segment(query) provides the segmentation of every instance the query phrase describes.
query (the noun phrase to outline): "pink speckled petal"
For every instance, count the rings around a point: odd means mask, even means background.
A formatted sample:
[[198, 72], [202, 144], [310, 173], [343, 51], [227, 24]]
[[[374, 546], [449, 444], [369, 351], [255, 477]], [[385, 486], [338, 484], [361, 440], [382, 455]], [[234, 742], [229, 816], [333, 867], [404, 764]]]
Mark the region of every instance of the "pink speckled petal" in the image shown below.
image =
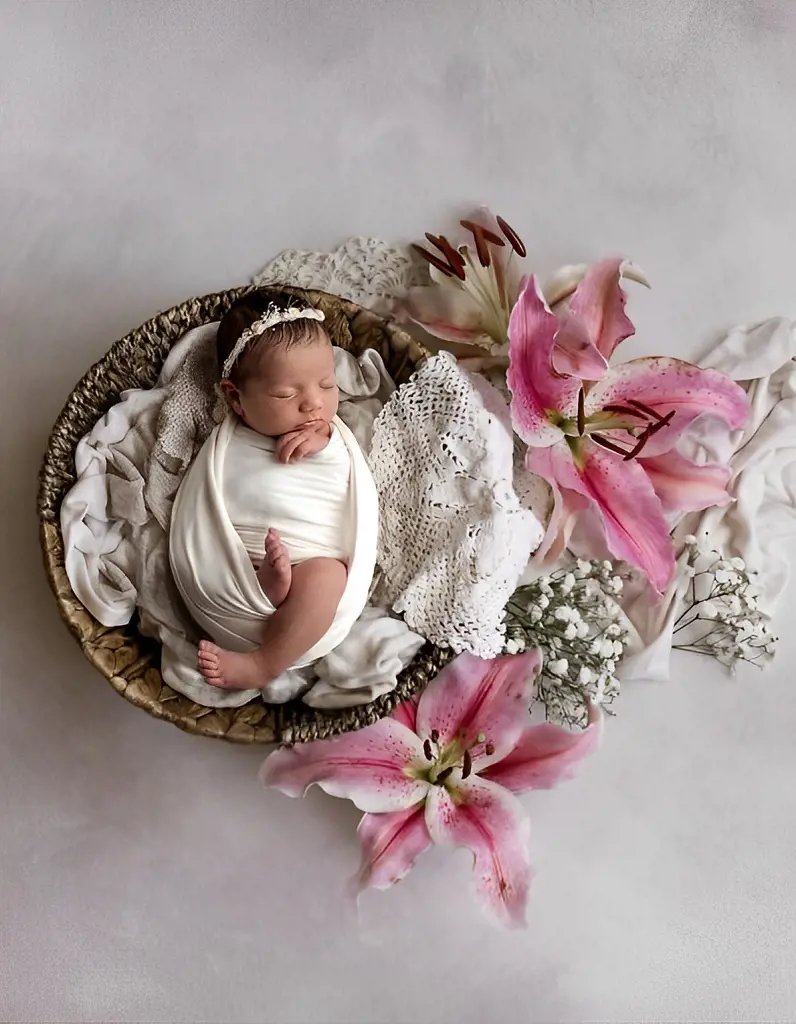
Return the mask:
[[728, 504], [732, 499], [727, 489], [731, 474], [730, 466], [720, 464], [708, 464], [698, 465], [675, 450], [648, 458], [639, 458], [639, 464], [644, 468], [666, 512], [694, 511]]
[[562, 491], [573, 491], [589, 500], [600, 514], [608, 548], [614, 556], [638, 567], [647, 575], [655, 588], [661, 592], [670, 580], [675, 568], [674, 551], [660, 501], [642, 467], [635, 461], [624, 461], [622, 457], [602, 449], [587, 440], [582, 442], [582, 456], [577, 466], [567, 445], [563, 443], [551, 448], [545, 466], [535, 462], [530, 467], [541, 474], [544, 469]]
[[555, 471], [557, 446], [546, 448], [528, 448], [525, 460], [527, 469], [546, 480], [550, 485], [553, 497], [553, 507], [548, 520], [544, 536], [533, 557], [534, 564], [541, 566], [554, 564], [561, 556], [569, 543], [572, 532], [581, 513], [590, 506], [589, 500], [574, 491], [562, 489], [556, 480]]
[[403, 724], [391, 718], [385, 718], [366, 728], [328, 740], [320, 740], [274, 751], [265, 761], [259, 775], [265, 787], [277, 789], [289, 796], [302, 796], [311, 785], [316, 784], [332, 796], [349, 799], [363, 811], [379, 813], [406, 809], [423, 800], [429, 784], [410, 775], [412, 767], [427, 768], [421, 741]]
[[418, 856], [433, 844], [426, 825], [424, 804], [420, 803], [408, 809], [384, 814], [365, 814], [361, 820], [358, 830], [362, 853], [361, 866], [354, 882], [358, 892], [366, 888], [386, 889], [403, 878], [413, 866]]
[[448, 843], [467, 848], [473, 853], [476, 895], [485, 910], [510, 927], [523, 927], [526, 922], [526, 907], [531, 877], [531, 869], [528, 847], [529, 823], [523, 807], [515, 796], [501, 787], [475, 776], [456, 784], [453, 794], [443, 787], [432, 787], [426, 805], [426, 825], [434, 843]]
[[684, 430], [700, 416], [707, 414], [720, 418], [733, 430], [743, 429], [749, 416], [749, 402], [746, 392], [726, 375], [718, 371], [704, 369], [690, 363], [669, 357], [648, 357], [627, 362], [612, 368], [604, 378], [593, 385], [586, 396], [585, 409], [587, 416], [611, 404], [625, 404], [630, 400], [639, 401], [662, 415], [674, 410], [674, 417], [670, 425], [651, 438], [644, 450], [644, 456], [649, 457], [670, 450]]
[[511, 412], [515, 431], [528, 445], [544, 447], [553, 444], [563, 436], [561, 429], [552, 422], [550, 414], [562, 414], [567, 417], [575, 416], [581, 384], [578, 378], [558, 375], [553, 368], [553, 347], [560, 320], [548, 309], [535, 279], [531, 274], [527, 280], [512, 312], [509, 325], [509, 353], [510, 363], [507, 375], [507, 382], [512, 395]]
[[602, 715], [598, 708], [590, 704], [588, 726], [580, 732], [571, 732], [550, 723], [529, 726], [525, 729], [513, 751], [500, 762], [488, 768], [483, 777], [517, 794], [534, 789], [549, 789], [566, 779], [571, 778], [577, 765], [595, 750], [600, 743], [602, 732]]
[[621, 257], [609, 257], [594, 264], [590, 267], [576, 289], [570, 303], [570, 315], [584, 325], [590, 342], [607, 361], [622, 341], [634, 334], [634, 325], [625, 312], [626, 295], [620, 285], [621, 270], [625, 260]]
[[[541, 656], [537, 650], [518, 655], [502, 657], [487, 661], [466, 653], [452, 661], [422, 693], [417, 711], [417, 731], [419, 736], [427, 737], [436, 729], [443, 747], [457, 737], [464, 749], [473, 746], [481, 732], [487, 739], [472, 748], [473, 767], [476, 771], [506, 755], [514, 746], [528, 720], [535, 680], [541, 667]], [[485, 751], [486, 742], [493, 745], [494, 753], [487, 755]]]
[[608, 370], [608, 362], [591, 340], [587, 329], [583, 323], [572, 315], [565, 314], [555, 338], [555, 346], [553, 352], [553, 364], [556, 371], [590, 381], [601, 379]]

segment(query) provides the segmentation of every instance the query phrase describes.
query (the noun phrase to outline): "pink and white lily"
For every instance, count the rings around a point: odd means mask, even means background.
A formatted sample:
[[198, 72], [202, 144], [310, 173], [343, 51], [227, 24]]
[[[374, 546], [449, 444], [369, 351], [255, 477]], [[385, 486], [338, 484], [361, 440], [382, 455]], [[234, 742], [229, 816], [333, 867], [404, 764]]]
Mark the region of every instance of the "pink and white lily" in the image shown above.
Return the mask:
[[[432, 285], [411, 288], [400, 308], [404, 316], [441, 340], [466, 347], [461, 356], [475, 369], [506, 363], [509, 317], [526, 278], [521, 263], [526, 257], [526, 247], [514, 229], [502, 218], [483, 206], [460, 224], [475, 243], [452, 243], [443, 235], [425, 234], [430, 247], [413, 246], [430, 265]], [[632, 333], [632, 325], [623, 314], [624, 294], [613, 287], [620, 276], [648, 286], [644, 273], [625, 259], [608, 259], [590, 268], [585, 265], [566, 265], [555, 272], [542, 290], [548, 302], [560, 315], [561, 325], [556, 337], [554, 364], [558, 372], [575, 373], [587, 379], [598, 379], [607, 370], [607, 360], [618, 341]], [[479, 349], [486, 349], [495, 359], [485, 358]]]
[[445, 341], [484, 349], [496, 355], [505, 354], [509, 317], [522, 282], [518, 261], [526, 257], [524, 243], [506, 221], [482, 207], [460, 223], [468, 235], [470, 242], [451, 243], [444, 235], [425, 234], [430, 248], [415, 245], [413, 249], [429, 263], [432, 285], [409, 289], [402, 311], [406, 317], [423, 327], [428, 333]]
[[[723, 420], [733, 431], [743, 427], [750, 411], [745, 391], [724, 374], [668, 357], [641, 358], [607, 369], [596, 382], [559, 371], [555, 354], [562, 330], [571, 330], [582, 338], [587, 336], [593, 368], [599, 369], [598, 355], [606, 364], [616, 346], [634, 330], [618, 293], [618, 263], [609, 268], [606, 262], [585, 276], [570, 301], [571, 315], [564, 325], [548, 306], [534, 278], [529, 278], [514, 308], [509, 326], [510, 364], [507, 376], [514, 430], [529, 447], [526, 459], [527, 468], [547, 480], [553, 488], [555, 507], [542, 550], [556, 555], [577, 518], [585, 511], [598, 514], [607, 548], [614, 556], [640, 568], [659, 592], [666, 588], [676, 567], [666, 512], [700, 509], [728, 502], [729, 468], [718, 464], [697, 466], [674, 448], [682, 433], [699, 417], [708, 413]], [[571, 328], [572, 315], [581, 322]]]
[[529, 725], [529, 706], [542, 660], [537, 651], [486, 662], [464, 653], [425, 688], [418, 701], [403, 703], [394, 714], [360, 731], [327, 740], [276, 751], [267, 758], [260, 775], [264, 784], [296, 797], [315, 783], [331, 795], [350, 799], [365, 813], [358, 827], [363, 859], [356, 881], [357, 892], [369, 887], [385, 889], [404, 877], [423, 851], [435, 843], [467, 847], [473, 854], [477, 898], [502, 922], [511, 926], [523, 926], [531, 875], [528, 846], [529, 822], [516, 793], [548, 788], [571, 776], [574, 766], [598, 745], [602, 722], [598, 709], [591, 707], [588, 728], [576, 735], [551, 724]]

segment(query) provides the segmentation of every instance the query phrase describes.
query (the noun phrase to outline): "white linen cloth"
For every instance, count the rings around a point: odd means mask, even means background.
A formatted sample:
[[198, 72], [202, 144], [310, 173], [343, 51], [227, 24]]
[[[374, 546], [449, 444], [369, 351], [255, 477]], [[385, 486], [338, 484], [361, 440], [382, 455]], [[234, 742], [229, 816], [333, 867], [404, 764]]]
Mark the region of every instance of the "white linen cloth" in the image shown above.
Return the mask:
[[256, 567], [263, 559], [266, 536], [270, 528], [277, 531], [286, 547], [292, 565], [317, 557], [336, 559], [348, 564], [353, 548], [352, 512], [349, 487], [352, 469], [352, 457], [339, 429], [334, 425], [326, 447], [315, 455], [287, 464], [280, 463], [275, 455], [276, 439], [261, 435], [238, 420], [234, 425], [223, 461], [223, 500], [232, 525]]
[[635, 679], [664, 680], [669, 678], [673, 627], [688, 583], [682, 546], [684, 536], [693, 535], [706, 540], [726, 557], [740, 556], [758, 574], [759, 606], [767, 615], [773, 615], [788, 579], [789, 569], [783, 541], [792, 539], [796, 528], [796, 324], [784, 318], [771, 318], [758, 324], [736, 326], [700, 364], [726, 373], [747, 390], [752, 411], [746, 429], [730, 435], [706, 416], [689, 435], [684, 453], [698, 461], [727, 461], [733, 470], [729, 489], [735, 501], [725, 506], [686, 515], [677, 525], [673, 535], [679, 554], [677, 574], [659, 604], [651, 605], [645, 592], [626, 602], [625, 610], [636, 631], [635, 654], [620, 665], [620, 676], [623, 681]]
[[[245, 532], [255, 540], [254, 552], [260, 556], [268, 526], [279, 527], [294, 562], [314, 557], [345, 557], [348, 564], [347, 583], [333, 622], [326, 634], [292, 667], [301, 669], [328, 655], [343, 641], [366, 606], [375, 568], [378, 531], [378, 495], [366, 461], [353, 433], [338, 419], [334, 420], [334, 438], [325, 451], [289, 466], [278, 463], [270, 438], [253, 448], [250, 431], [240, 431], [237, 418], [231, 413], [211, 434], [185, 476], [174, 503], [169, 539], [169, 556], [173, 576], [191, 617], [219, 646], [244, 653], [260, 645], [264, 623], [276, 610], [261, 589], [247, 546], [236, 529], [231, 515], [256, 524]], [[226, 486], [234, 479], [232, 505], [227, 507]], [[341, 481], [343, 506], [338, 502]], [[234, 463], [227, 474], [227, 459]], [[344, 465], [345, 477], [337, 470]]]

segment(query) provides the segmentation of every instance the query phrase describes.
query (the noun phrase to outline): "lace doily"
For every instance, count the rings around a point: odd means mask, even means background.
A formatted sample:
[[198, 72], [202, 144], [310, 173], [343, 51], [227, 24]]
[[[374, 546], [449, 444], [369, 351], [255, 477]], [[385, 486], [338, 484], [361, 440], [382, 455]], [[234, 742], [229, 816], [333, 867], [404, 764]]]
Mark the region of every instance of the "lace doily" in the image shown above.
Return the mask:
[[375, 423], [370, 460], [379, 493], [390, 497], [382, 505], [378, 564], [382, 571], [378, 597], [403, 615], [410, 627], [439, 645], [489, 658], [500, 654], [505, 640], [504, 609], [544, 531], [533, 514], [522, 506], [512, 486], [513, 438], [498, 416], [485, 408], [482, 392], [490, 385], [480, 381], [477, 390], [471, 377], [445, 352], [425, 362], [411, 380], [396, 392]]
[[352, 237], [331, 253], [296, 250], [284, 250], [253, 276], [252, 282], [257, 285], [291, 284], [302, 288], [324, 290], [383, 314], [391, 312], [393, 297], [403, 294], [407, 288], [428, 283], [426, 264], [407, 247], [394, 247], [373, 238]]

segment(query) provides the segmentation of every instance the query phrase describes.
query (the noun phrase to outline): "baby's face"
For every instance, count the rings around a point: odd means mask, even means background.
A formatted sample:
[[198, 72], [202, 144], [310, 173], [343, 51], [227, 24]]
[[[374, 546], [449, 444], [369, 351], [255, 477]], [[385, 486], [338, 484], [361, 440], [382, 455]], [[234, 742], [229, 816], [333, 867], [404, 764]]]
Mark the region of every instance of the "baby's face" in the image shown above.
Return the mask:
[[288, 348], [281, 346], [262, 349], [235, 396], [230, 396], [231, 404], [247, 425], [262, 435], [277, 437], [318, 421], [329, 423], [337, 414], [339, 402], [332, 346], [327, 336], [319, 332], [318, 340], [307, 344], [298, 344]]

